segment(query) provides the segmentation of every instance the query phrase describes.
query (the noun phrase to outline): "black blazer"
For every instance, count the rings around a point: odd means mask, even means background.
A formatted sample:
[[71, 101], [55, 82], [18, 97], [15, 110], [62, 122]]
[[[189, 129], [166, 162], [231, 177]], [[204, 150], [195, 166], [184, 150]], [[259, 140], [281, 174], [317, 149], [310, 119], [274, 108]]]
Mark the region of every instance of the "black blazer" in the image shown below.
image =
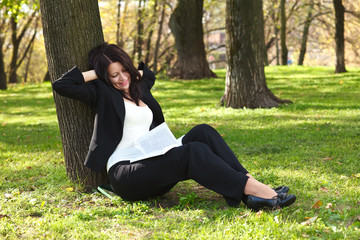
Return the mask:
[[[91, 169], [97, 172], [101, 172], [106, 166], [108, 159], [114, 151], [122, 138], [125, 113], [125, 109], [123, 97], [119, 91], [100, 80], [96, 80], [85, 83], [82, 73], [77, 67], [74, 67], [57, 80], [52, 83], [53, 89], [58, 93], [63, 96], [82, 101], [90, 106], [96, 112], [92, 138], [89, 146], [89, 150], [84, 164]], [[153, 122], [151, 128], [155, 127], [164, 122], [164, 118], [161, 107], [153, 97], [150, 91], [156, 79], [155, 75], [144, 63], [140, 63], [139, 70], [143, 70], [143, 75], [141, 81], [141, 87], [142, 95], [141, 100], [153, 111]]]

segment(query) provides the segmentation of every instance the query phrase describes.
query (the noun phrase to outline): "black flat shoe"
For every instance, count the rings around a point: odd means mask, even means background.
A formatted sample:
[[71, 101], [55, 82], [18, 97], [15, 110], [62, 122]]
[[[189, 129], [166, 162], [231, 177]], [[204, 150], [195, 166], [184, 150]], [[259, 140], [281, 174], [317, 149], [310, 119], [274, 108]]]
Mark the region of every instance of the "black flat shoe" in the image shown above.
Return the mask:
[[288, 193], [289, 191], [289, 187], [285, 186], [279, 186], [279, 187], [272, 189], [277, 193]]
[[286, 207], [294, 203], [296, 199], [296, 196], [292, 194], [288, 195], [283, 193], [284, 194], [279, 194], [273, 198], [271, 199], [266, 199], [250, 195], [247, 196], [247, 200], [246, 203], [247, 207], [256, 211], [263, 209], [269, 208], [269, 209]]
[[[285, 186], [280, 186], [276, 188], [273, 188], [273, 189], [276, 193], [282, 197], [285, 197], [287, 194], [289, 190], [289, 187]], [[243, 203], [246, 204], [247, 204], [247, 202], [248, 196], [244, 194], [242, 198]]]

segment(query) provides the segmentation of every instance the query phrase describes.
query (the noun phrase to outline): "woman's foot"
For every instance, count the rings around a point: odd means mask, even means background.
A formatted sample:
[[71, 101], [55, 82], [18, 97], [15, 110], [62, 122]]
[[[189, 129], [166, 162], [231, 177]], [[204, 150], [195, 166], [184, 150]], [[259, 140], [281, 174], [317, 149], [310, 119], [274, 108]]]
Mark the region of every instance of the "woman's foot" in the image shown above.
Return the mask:
[[275, 190], [260, 182], [252, 178], [249, 178], [245, 186], [244, 193], [246, 195], [250, 195], [255, 196], [261, 198], [267, 199], [271, 199], [278, 195], [278, 194]]
[[261, 209], [269, 209], [280, 208], [284, 207], [289, 206], [295, 202], [296, 198], [296, 196], [292, 194], [288, 196], [285, 192], [284, 194], [280, 194], [271, 199], [267, 199], [249, 195], [247, 197], [246, 205], [251, 209], [257, 211]]

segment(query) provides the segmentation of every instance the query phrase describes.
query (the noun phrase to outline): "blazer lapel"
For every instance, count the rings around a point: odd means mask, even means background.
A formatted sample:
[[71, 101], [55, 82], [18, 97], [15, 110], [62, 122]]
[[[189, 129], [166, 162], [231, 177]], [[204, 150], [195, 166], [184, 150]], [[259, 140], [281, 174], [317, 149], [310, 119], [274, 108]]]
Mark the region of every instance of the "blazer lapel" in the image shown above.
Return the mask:
[[117, 90], [113, 89], [111, 89], [111, 97], [113, 106], [115, 110], [121, 121], [122, 122], [124, 122], [125, 114], [125, 110], [124, 101], [122, 95]]

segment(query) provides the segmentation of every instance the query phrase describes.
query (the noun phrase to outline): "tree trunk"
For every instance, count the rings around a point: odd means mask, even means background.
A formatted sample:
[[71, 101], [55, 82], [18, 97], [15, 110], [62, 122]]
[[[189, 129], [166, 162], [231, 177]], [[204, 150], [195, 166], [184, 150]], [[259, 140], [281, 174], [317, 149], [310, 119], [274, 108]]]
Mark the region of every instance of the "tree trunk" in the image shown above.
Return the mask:
[[309, 29], [311, 24], [312, 18], [312, 13], [314, 6], [314, 0], [311, 0], [310, 3], [309, 10], [308, 8], [308, 13], [304, 26], [303, 31], [302, 42], [299, 56], [298, 65], [303, 65], [304, 60], [306, 52]]
[[[93, 47], [104, 42], [97, 0], [67, 1], [69, 0], [41, 0], [40, 5], [43, 27], [44, 37], [49, 71], [52, 81], [58, 78], [65, 72], [76, 65], [83, 71], [88, 70], [88, 51]], [[93, 187], [106, 182], [106, 171], [100, 174], [93, 172], [84, 166], [84, 162], [87, 152], [92, 133], [94, 116], [89, 107], [81, 102], [60, 96], [54, 92], [54, 97], [62, 139], [65, 159], [68, 178], [72, 181]]]
[[116, 17], [117, 24], [117, 28], [116, 39], [117, 45], [120, 45], [120, 38], [121, 38], [120, 34], [120, 30], [121, 16], [121, 0], [118, 0], [117, 3], [117, 19]]
[[17, 22], [15, 18], [16, 17], [11, 17], [10, 21], [11, 23], [11, 27], [12, 33], [11, 31], [12, 46], [12, 55], [10, 63], [9, 83], [18, 83], [17, 74], [17, 70], [16, 65], [17, 67], [17, 62], [19, 46], [20, 42], [18, 41], [17, 34]]
[[25, 56], [27, 52], [26, 50], [24, 54], [21, 58], [22, 60], [18, 62], [19, 55], [18, 57], [18, 55], [20, 44], [28, 29], [33, 20], [38, 18], [35, 18], [36, 14], [35, 10], [33, 13], [24, 25], [18, 37], [18, 26], [16, 16], [12, 16], [10, 19], [11, 31], [11, 36], [13, 48], [12, 55], [10, 63], [10, 67], [9, 82], [12, 83], [16, 83], [18, 82], [17, 75], [17, 70]]
[[202, 21], [203, 11], [203, 0], [179, 0], [177, 5], [170, 18], [169, 25], [172, 32], [175, 38], [175, 44], [177, 52], [177, 61], [169, 73], [170, 77], [175, 77], [183, 79], [198, 79], [203, 78], [216, 77], [216, 74], [212, 72], [206, 59], [205, 44], [204, 46]]
[[[117, 45], [122, 48], [124, 47], [125, 41], [123, 31], [124, 33], [124, 20], [126, 16], [127, 12], [128, 1], [124, 1], [124, 5], [122, 14], [119, 13], [119, 23], [117, 37]], [[121, 0], [118, 0], [119, 4], [120, 4]], [[118, 10], [120, 11], [120, 7]]]
[[340, 73], [345, 72], [347, 71], [345, 67], [345, 51], [344, 30], [344, 15], [345, 9], [342, 3], [342, 0], [333, 0], [334, 7], [335, 11], [335, 26], [336, 30], [335, 35], [336, 49], [336, 66], [335, 73]]
[[44, 82], [50, 82], [51, 80], [50, 75], [48, 70], [44, 76], [43, 81]]
[[152, 37], [154, 30], [154, 26], [156, 22], [157, 14], [157, 8], [158, 0], [155, 0], [153, 8], [153, 13], [150, 19], [150, 22], [147, 28], [149, 29], [148, 35], [146, 43], [146, 52], [145, 59], [144, 61], [146, 65], [149, 65], [151, 52], [151, 43]]
[[162, 30], [165, 16], [165, 10], [166, 0], [162, 0], [162, 4], [161, 9], [162, 7], [161, 16], [159, 22], [159, 24], [157, 38], [155, 46], [154, 54], [153, 69], [154, 72], [157, 73], [158, 67], [158, 56], [160, 47], [160, 43], [162, 34]]
[[[29, 47], [30, 47], [30, 48], [28, 56], [28, 57], [27, 61], [28, 60], [26, 65], [24, 77], [24, 82], [27, 82], [28, 75], [30, 67], [31, 59], [34, 46], [34, 42], [32, 40]], [[34, 35], [35, 37], [36, 35], [36, 31]]]
[[283, 65], [287, 65], [288, 51], [286, 44], [286, 21], [287, 23], [285, 8], [285, 4], [286, 0], [281, 0], [280, 7], [281, 15], [280, 13], [281, 23], [281, 30], [280, 34], [281, 44], [281, 64]]
[[4, 58], [3, 49], [4, 39], [1, 35], [0, 37], [0, 90], [6, 90], [7, 88], [7, 82], [5, 70]]
[[143, 22], [145, 6], [145, 0], [139, 0], [138, 9], [137, 29], [137, 39], [136, 43], [137, 55], [137, 59], [139, 63], [142, 59], [142, 52], [143, 38], [144, 26]]
[[264, 27], [262, 5], [262, 0], [227, 0], [226, 11], [226, 28], [227, 38], [226, 51], [228, 64], [226, 78], [225, 93], [222, 100], [226, 107], [239, 108], [269, 108], [278, 106], [279, 103], [290, 102], [286, 100], [281, 100], [274, 96], [272, 92], [267, 87], [265, 79], [263, 56], [265, 47], [264, 36]]

